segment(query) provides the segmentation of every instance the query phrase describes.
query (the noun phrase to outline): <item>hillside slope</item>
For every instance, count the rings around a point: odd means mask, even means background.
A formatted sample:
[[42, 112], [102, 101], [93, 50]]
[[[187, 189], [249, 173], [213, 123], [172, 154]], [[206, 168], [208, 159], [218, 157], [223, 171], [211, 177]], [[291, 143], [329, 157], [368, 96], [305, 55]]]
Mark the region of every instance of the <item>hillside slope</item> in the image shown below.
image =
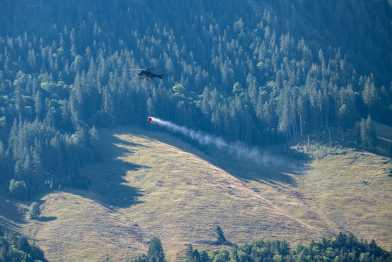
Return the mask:
[[[83, 2], [72, 0], [66, 2], [57, 0], [49, 3], [29, 0], [20, 0], [16, 1], [6, 0], [2, 3], [3, 14], [0, 18], [0, 35], [22, 34], [26, 32], [36, 32], [42, 35], [48, 34], [48, 28], [56, 25], [60, 28], [66, 25], [82, 25], [93, 16], [97, 17], [111, 33], [120, 34], [123, 30], [120, 25], [144, 28], [154, 24], [173, 26], [175, 32], [182, 35], [193, 34], [188, 25], [193, 24], [194, 15], [207, 17], [211, 15], [226, 23], [233, 18], [237, 19], [241, 17], [247, 22], [258, 20], [265, 10], [270, 10], [277, 16], [276, 29], [281, 32], [288, 32], [310, 41], [315, 49], [333, 47], [342, 48], [356, 66], [360, 69], [361, 73], [374, 74], [385, 84], [389, 84], [390, 79], [389, 74], [392, 64], [391, 55], [384, 51], [391, 46], [391, 20], [392, 8], [389, 0], [363, 0], [331, 1], [320, 4], [313, 1], [294, 0], [268, 0], [258, 1], [250, 0], [242, 1], [230, 0], [209, 1], [205, 0], [191, 1], [184, 3], [174, 0], [162, 1], [147, 1], [133, 0], [129, 1], [117, 0], [109, 2], [98, 0], [87, 0]], [[192, 16], [185, 10], [192, 10]]]
[[[132, 129], [103, 131], [100, 148], [103, 154], [102, 162], [84, 169], [83, 173], [93, 180], [90, 192], [69, 191], [53, 193], [43, 198], [41, 221], [29, 221], [24, 227], [23, 231], [36, 240], [50, 261], [99, 261], [108, 256], [115, 261], [123, 261], [146, 250], [148, 240], [153, 236], [160, 237], [171, 261], [180, 256], [187, 243], [203, 248], [216, 248], [208, 245], [208, 240], [215, 240], [211, 229], [218, 224], [222, 226], [229, 240], [240, 243], [256, 239], [286, 239], [293, 243], [303, 242], [329, 235], [335, 232], [348, 230], [367, 239], [375, 238], [388, 249], [392, 247], [391, 221], [392, 179], [386, 176], [387, 169], [392, 166], [387, 160], [373, 155], [364, 155], [348, 151], [342, 156], [328, 157], [312, 162], [306, 176], [300, 176], [300, 172], [282, 172], [288, 179], [274, 180], [269, 171], [243, 167], [220, 160], [218, 155], [208, 156], [173, 137], [160, 133]], [[361, 180], [369, 181], [365, 187]], [[228, 172], [211, 163], [224, 167]], [[369, 160], [375, 166], [368, 166]], [[351, 177], [346, 180], [342, 175]]]

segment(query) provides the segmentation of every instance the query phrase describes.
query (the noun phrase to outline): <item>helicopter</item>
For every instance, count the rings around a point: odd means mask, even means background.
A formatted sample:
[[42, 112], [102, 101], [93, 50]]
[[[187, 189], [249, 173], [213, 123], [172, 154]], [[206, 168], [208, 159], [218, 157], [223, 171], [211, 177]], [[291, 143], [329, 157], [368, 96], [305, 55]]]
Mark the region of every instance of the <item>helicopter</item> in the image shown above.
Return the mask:
[[163, 79], [164, 75], [165, 74], [161, 74], [153, 72], [152, 70], [147, 68], [148, 69], [131, 69], [131, 71], [138, 71], [138, 74], [137, 74], [139, 78], [144, 79], [152, 80], [156, 78]]

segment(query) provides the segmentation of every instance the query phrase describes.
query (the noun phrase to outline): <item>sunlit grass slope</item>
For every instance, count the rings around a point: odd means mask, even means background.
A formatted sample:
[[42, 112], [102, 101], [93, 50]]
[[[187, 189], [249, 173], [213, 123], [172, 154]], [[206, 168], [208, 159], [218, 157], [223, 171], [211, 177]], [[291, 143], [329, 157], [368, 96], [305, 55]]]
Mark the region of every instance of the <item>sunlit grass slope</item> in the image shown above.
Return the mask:
[[[258, 169], [222, 157], [219, 153], [206, 155], [176, 138], [165, 134], [136, 129], [102, 130], [100, 149], [103, 155], [102, 161], [83, 170], [83, 174], [91, 178], [92, 186], [88, 192], [74, 191], [53, 193], [43, 198], [41, 221], [29, 221], [23, 230], [36, 240], [51, 261], [101, 261], [108, 257], [116, 261], [124, 261], [129, 257], [145, 252], [148, 240], [154, 235], [161, 238], [170, 261], [180, 257], [187, 243], [200, 248], [217, 248], [208, 245], [208, 241], [214, 240], [213, 227], [219, 224], [230, 241], [240, 243], [257, 239], [286, 239], [293, 243], [305, 242], [340, 231], [351, 231], [364, 238], [375, 239], [389, 249], [392, 245], [391, 215], [392, 179], [386, 175], [390, 164], [384, 159], [375, 155], [356, 153], [349, 150], [341, 155], [328, 156], [311, 162], [297, 170], [290, 168], [278, 172], [282, 173], [274, 179], [275, 173], [269, 169]], [[288, 165], [293, 166], [290, 159]]]

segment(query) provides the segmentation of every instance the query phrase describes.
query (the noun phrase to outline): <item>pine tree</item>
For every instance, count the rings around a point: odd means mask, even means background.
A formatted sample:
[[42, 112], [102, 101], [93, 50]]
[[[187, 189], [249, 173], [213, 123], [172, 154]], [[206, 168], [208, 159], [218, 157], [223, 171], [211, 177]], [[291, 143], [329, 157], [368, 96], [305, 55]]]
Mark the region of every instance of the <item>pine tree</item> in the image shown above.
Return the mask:
[[189, 262], [187, 261], [192, 262], [193, 260], [193, 248], [191, 244], [189, 244], [186, 246], [185, 253], [185, 261]]
[[224, 233], [222, 229], [219, 225], [217, 225], [214, 230], [217, 238], [217, 244], [225, 244], [227, 241], [224, 235]]
[[154, 239], [150, 240], [149, 247], [147, 255], [148, 259], [149, 262], [166, 262], [164, 253], [160, 239], [156, 238], [152, 238]]

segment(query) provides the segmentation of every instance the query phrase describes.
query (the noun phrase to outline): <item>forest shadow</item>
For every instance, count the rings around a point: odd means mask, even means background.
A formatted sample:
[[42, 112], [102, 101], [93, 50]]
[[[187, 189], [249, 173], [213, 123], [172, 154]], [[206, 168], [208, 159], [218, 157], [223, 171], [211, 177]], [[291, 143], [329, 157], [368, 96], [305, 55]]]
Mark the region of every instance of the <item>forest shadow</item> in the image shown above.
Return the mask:
[[89, 197], [98, 202], [107, 208], [111, 209], [122, 208], [126, 208], [142, 202], [138, 198], [143, 195], [143, 192], [138, 188], [130, 186], [125, 179], [127, 172], [148, 168], [147, 166], [139, 165], [128, 162], [122, 158], [134, 153], [136, 147], [143, 147], [143, 145], [120, 139], [113, 133], [105, 131], [101, 138], [101, 143], [98, 147], [101, 157], [99, 162], [83, 169], [81, 173], [88, 178], [91, 183], [89, 190], [92, 194], [82, 195], [85, 197]]
[[232, 247], [236, 246], [235, 244], [229, 241], [222, 243], [216, 240], [198, 240], [193, 242], [195, 244], [202, 245], [217, 246], [221, 246]]
[[263, 159], [259, 161], [249, 159], [231, 154], [222, 150], [199, 145], [183, 137], [175, 138], [170, 135], [162, 134], [164, 133], [149, 132], [149, 137], [156, 139], [176, 147], [184, 151], [195, 155], [207, 161], [213, 165], [242, 180], [247, 182], [252, 181], [267, 183], [272, 185], [283, 184], [292, 186], [296, 186], [296, 181], [295, 177], [304, 174], [309, 165], [310, 158], [305, 154], [294, 150], [285, 145], [279, 146], [273, 146], [260, 150]]
[[308, 167], [310, 159], [307, 155], [282, 146], [280, 148], [272, 147], [264, 149], [261, 153], [263, 159], [258, 162], [231, 155], [231, 154], [217, 150], [203, 150], [208, 157], [208, 161], [236, 177], [247, 182], [252, 181], [264, 182], [272, 185], [283, 184], [293, 186], [297, 186], [295, 177], [304, 174]]
[[33, 219], [36, 220], [40, 222], [50, 222], [55, 220], [58, 218], [55, 216], [40, 216]]

